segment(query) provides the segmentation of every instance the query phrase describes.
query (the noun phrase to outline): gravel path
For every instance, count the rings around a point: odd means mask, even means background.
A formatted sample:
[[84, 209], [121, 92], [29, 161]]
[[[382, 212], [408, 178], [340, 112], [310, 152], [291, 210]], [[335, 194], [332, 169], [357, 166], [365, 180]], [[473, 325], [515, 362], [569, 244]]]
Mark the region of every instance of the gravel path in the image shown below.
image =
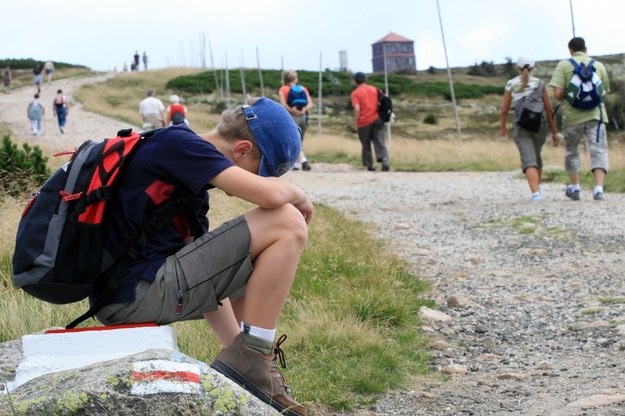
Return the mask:
[[[589, 190], [584, 190], [579, 203], [565, 199], [562, 184], [544, 184], [544, 203], [529, 203], [527, 185], [516, 173], [370, 173], [339, 165], [314, 164], [311, 172], [291, 172], [285, 177], [304, 188], [315, 202], [324, 203], [371, 226], [376, 236], [389, 241], [392, 251], [409, 262], [415, 274], [432, 283], [436, 311], [421, 310], [425, 330], [431, 340], [432, 368], [444, 377], [416, 380], [411, 390], [391, 393], [372, 408], [359, 410], [358, 415], [625, 415], [625, 290], [624, 285], [625, 195], [606, 193], [606, 202], [593, 202]], [[17, 137], [27, 138], [30, 142], [65, 150], [81, 143], [85, 138], [104, 138], [129, 125], [84, 111], [74, 103], [64, 136], [57, 131], [51, 108], [47, 108], [47, 133], [37, 138], [30, 134], [25, 109], [35, 90], [28, 88], [0, 97], [0, 121], [8, 125]], [[106, 78], [57, 81], [42, 91], [44, 103], [51, 103], [56, 89], [62, 87], [68, 96], [77, 86]]]
[[625, 415], [625, 290], [623, 282], [625, 237], [625, 194], [607, 194], [607, 201], [593, 202], [590, 191], [584, 190], [580, 202], [566, 200], [561, 184], [544, 184], [545, 202], [529, 203], [527, 184], [517, 173], [373, 173], [313, 164], [312, 172], [290, 172], [288, 178], [307, 190], [312, 199], [338, 209], [350, 217], [372, 225], [376, 236], [389, 241], [394, 253], [408, 261], [417, 275], [433, 283], [431, 296], [437, 303], [437, 311], [422, 311], [425, 330], [431, 340], [432, 367], [443, 374], [448, 381], [416, 380], [412, 390], [389, 394], [371, 409], [362, 410], [363, 415]]

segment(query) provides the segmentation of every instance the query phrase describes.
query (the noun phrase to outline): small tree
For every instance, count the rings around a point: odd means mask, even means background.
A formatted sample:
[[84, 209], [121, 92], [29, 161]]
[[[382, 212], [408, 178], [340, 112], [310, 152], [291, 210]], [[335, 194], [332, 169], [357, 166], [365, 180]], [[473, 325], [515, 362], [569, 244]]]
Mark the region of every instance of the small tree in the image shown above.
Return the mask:
[[50, 171], [47, 166], [47, 162], [48, 158], [43, 156], [41, 149], [37, 146], [32, 147], [27, 143], [22, 144], [22, 149], [18, 149], [17, 145], [11, 142], [9, 135], [4, 135], [0, 149], [0, 192], [7, 193], [12, 196], [17, 196], [26, 192], [30, 192], [33, 188], [38, 187], [50, 176]]

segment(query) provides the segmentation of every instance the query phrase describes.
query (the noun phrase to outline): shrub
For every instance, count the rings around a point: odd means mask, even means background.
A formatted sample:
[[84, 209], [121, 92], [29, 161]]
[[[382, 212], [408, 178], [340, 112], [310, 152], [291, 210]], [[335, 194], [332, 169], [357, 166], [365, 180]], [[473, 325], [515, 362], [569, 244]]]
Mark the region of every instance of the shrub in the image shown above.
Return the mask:
[[427, 114], [422, 123], [434, 125], [438, 124], [438, 120], [436, 116], [432, 114]]
[[609, 123], [606, 127], [609, 129], [620, 130], [625, 129], [625, 82], [621, 79], [616, 79], [610, 76], [610, 95], [606, 102], [606, 111], [609, 116]]
[[477, 63], [470, 67], [466, 74], [470, 75], [479, 76], [492, 77], [497, 75], [496, 67], [492, 61], [490, 62], [482, 61], [482, 63], [478, 65]]
[[23, 143], [22, 149], [18, 149], [17, 145], [11, 142], [9, 135], [4, 135], [0, 149], [0, 193], [7, 193], [12, 196], [17, 196], [40, 186], [42, 182], [50, 176], [50, 171], [46, 165], [48, 158], [43, 156], [41, 149], [38, 146], [32, 147], [27, 143]]

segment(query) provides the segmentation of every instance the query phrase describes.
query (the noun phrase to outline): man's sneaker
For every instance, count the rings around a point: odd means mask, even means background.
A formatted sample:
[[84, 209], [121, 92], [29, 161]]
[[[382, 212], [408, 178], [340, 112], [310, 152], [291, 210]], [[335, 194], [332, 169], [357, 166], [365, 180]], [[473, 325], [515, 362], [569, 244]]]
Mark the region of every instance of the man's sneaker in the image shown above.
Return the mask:
[[594, 200], [601, 201], [605, 200], [605, 197], [603, 192], [596, 192], [595, 194], [594, 192], [593, 198]]
[[286, 339], [286, 335], [282, 335], [273, 346], [271, 351], [267, 354], [259, 352], [245, 344], [244, 334], [239, 334], [230, 346], [223, 349], [210, 366], [243, 387], [255, 396], [275, 409], [287, 416], [307, 416], [307, 410], [292, 397], [290, 390], [277, 368], [276, 361], [279, 360], [282, 367], [286, 367], [285, 356], [280, 346]]
[[367, 167], [367, 170], [373, 172], [377, 171], [376, 170], [376, 167], [374, 166], [371, 166]]
[[580, 200], [580, 190], [573, 190], [572, 188], [568, 187], [567, 186], [565, 193], [566, 197], [567, 197], [573, 200]]
[[311, 170], [311, 166], [308, 161], [302, 163], [302, 169], [305, 171], [309, 171]]

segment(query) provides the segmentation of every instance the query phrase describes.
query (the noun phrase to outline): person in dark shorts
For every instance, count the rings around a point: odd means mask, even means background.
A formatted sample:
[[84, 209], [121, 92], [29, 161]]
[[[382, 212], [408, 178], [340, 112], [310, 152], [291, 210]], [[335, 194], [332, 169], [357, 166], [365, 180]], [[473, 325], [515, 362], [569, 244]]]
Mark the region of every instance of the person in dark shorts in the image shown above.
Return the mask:
[[[294, 399], [276, 367], [277, 357], [284, 357], [280, 345], [287, 336], [283, 335], [275, 342], [277, 322], [289, 293], [301, 255], [307, 241], [308, 225], [313, 215], [313, 205], [303, 190], [288, 181], [278, 178], [291, 168], [301, 150], [300, 131], [286, 110], [278, 102], [263, 97], [250, 100], [251, 105], [244, 105], [224, 111], [216, 128], [210, 133], [197, 135], [185, 123], [161, 129], [139, 146], [120, 181], [116, 197], [112, 199], [107, 247], [114, 247], [145, 223], [152, 208], [168, 196], [187, 189], [193, 196], [191, 202], [194, 219], [201, 227], [200, 237], [193, 238], [189, 210], [149, 237], [143, 251], [125, 276], [116, 294], [96, 316], [105, 325], [151, 322], [163, 324], [186, 320], [205, 319], [212, 328], [224, 347], [211, 366], [281, 412], [293, 416], [307, 415], [306, 409]], [[209, 231], [207, 215], [209, 204], [208, 189], [219, 188], [227, 194], [254, 203], [257, 207]]]

